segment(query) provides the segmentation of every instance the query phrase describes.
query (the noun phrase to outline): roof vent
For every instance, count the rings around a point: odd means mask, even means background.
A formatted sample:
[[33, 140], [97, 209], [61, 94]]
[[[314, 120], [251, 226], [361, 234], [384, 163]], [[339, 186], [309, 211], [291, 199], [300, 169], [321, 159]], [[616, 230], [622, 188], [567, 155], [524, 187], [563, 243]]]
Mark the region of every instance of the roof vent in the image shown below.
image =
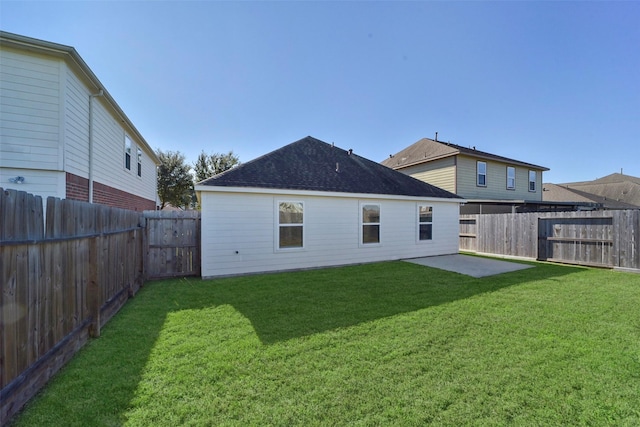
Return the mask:
[[336, 167], [335, 171], [337, 172], [341, 172], [339, 170], [339, 164], [340, 163], [336, 162]]
[[348, 155], [351, 156], [353, 152], [353, 149], [350, 148], [348, 151]]

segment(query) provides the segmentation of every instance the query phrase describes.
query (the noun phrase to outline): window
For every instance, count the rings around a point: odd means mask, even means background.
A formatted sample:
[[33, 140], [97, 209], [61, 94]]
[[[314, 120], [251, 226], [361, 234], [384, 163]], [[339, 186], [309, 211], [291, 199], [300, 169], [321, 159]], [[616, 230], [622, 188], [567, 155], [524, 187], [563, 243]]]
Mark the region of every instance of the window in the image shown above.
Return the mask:
[[507, 167], [507, 175], [506, 188], [510, 190], [515, 190], [515, 167]]
[[278, 249], [303, 248], [304, 206], [302, 202], [294, 202], [282, 201], [278, 203]]
[[131, 140], [126, 134], [125, 136], [125, 168], [129, 170], [131, 170], [131, 153], [132, 145]]
[[477, 185], [480, 186], [486, 186], [486, 181], [487, 167], [486, 162], [477, 161]]
[[372, 204], [361, 204], [362, 220], [362, 244], [380, 243], [380, 205]]
[[536, 190], [536, 183], [537, 179], [536, 174], [537, 176], [536, 171], [529, 170], [529, 191], [531, 192], [535, 192]]
[[141, 177], [142, 169], [142, 151], [139, 147], [137, 150], [137, 173], [139, 177]]
[[418, 240], [423, 241], [432, 240], [433, 236], [433, 208], [430, 206], [426, 206], [418, 205]]

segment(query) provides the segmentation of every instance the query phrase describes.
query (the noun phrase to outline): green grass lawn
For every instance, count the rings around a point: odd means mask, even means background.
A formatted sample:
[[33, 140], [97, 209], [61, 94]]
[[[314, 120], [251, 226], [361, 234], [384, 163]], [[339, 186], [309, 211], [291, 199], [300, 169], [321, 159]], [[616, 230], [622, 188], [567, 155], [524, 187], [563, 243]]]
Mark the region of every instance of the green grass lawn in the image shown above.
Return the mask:
[[103, 328], [101, 337], [90, 342], [14, 422], [18, 426], [74, 426], [363, 425], [593, 425], [640, 426], [640, 275], [539, 263], [531, 269], [479, 279], [403, 262], [392, 262], [350, 267], [212, 280], [186, 279], [150, 282]]

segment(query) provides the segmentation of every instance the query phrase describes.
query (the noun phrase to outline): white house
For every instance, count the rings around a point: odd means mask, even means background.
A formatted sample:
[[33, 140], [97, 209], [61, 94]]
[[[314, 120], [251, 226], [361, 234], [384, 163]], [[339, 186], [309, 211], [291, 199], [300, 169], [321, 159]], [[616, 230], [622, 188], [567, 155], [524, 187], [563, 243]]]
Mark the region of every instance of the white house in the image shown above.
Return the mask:
[[351, 264], [458, 253], [460, 197], [342, 149], [311, 137], [307, 137], [199, 183], [196, 188], [202, 207], [202, 277], [209, 277]]
[[39, 195], [87, 201], [136, 210], [155, 209], [157, 202], [157, 172], [158, 158], [145, 140], [73, 47], [62, 45], [0, 31], [0, 187], [16, 189]]

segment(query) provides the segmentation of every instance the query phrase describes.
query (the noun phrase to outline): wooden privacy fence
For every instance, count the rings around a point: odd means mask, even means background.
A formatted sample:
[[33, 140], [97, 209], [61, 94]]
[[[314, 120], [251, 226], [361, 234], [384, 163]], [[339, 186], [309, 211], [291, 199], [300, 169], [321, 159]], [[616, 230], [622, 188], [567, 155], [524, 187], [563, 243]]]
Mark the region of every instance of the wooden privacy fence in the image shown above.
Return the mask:
[[144, 218], [146, 222], [145, 247], [146, 256], [145, 273], [145, 278], [161, 278], [181, 276], [200, 276], [200, 211], [144, 211]]
[[90, 335], [99, 336], [101, 328], [137, 290], [143, 281], [143, 230], [140, 225], [141, 213], [80, 202], [48, 198], [44, 222], [42, 198], [22, 192], [0, 189], [0, 345], [0, 425], [9, 420], [86, 341]]
[[583, 265], [630, 269], [640, 269], [640, 210], [617, 210], [611, 211], [500, 214], [478, 215], [460, 215], [460, 249], [485, 253], [553, 261]]

